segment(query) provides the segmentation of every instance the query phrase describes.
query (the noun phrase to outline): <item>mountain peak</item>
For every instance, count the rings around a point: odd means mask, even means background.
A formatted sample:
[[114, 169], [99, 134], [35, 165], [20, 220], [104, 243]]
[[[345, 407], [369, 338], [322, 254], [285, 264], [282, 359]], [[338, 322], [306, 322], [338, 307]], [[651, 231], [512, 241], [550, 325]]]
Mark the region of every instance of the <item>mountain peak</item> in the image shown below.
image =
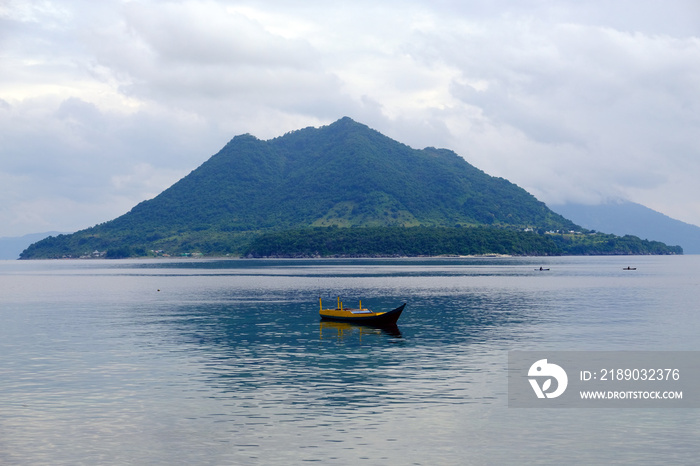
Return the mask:
[[[344, 116], [337, 120], [329, 126], [340, 125], [350, 125], [354, 124], [361, 125], [355, 121], [351, 118], [347, 116]], [[364, 126], [366, 125], [362, 125], [360, 126]]]
[[327, 126], [302, 129], [265, 141], [248, 134], [236, 136], [220, 151], [188, 175], [153, 199], [141, 203], [121, 217], [62, 239], [67, 253], [78, 246], [102, 250], [127, 238], [144, 250], [177, 250], [197, 238], [207, 238], [219, 245], [208, 247], [220, 253], [230, 252], [242, 241], [262, 231], [325, 226], [349, 227], [416, 226], [470, 226], [481, 225], [548, 230], [577, 228], [573, 223], [553, 212], [523, 189], [503, 179], [489, 176], [449, 150], [430, 148], [416, 151], [346, 116]]
[[353, 134], [362, 134], [367, 136], [372, 135], [377, 136], [386, 137], [377, 131], [372, 129], [368, 126], [358, 122], [346, 116], [326, 126], [320, 127], [317, 131], [324, 133], [338, 134], [340, 135], [347, 136]]

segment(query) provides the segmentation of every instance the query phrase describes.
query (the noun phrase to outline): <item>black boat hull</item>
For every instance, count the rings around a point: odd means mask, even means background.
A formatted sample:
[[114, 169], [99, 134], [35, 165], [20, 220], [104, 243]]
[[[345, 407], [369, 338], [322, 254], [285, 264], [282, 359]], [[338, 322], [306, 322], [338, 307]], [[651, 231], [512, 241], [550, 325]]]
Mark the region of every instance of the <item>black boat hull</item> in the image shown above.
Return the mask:
[[335, 316], [321, 315], [321, 319], [330, 321], [355, 323], [365, 325], [382, 326], [395, 325], [406, 305], [405, 303], [395, 309], [379, 315], [371, 316]]

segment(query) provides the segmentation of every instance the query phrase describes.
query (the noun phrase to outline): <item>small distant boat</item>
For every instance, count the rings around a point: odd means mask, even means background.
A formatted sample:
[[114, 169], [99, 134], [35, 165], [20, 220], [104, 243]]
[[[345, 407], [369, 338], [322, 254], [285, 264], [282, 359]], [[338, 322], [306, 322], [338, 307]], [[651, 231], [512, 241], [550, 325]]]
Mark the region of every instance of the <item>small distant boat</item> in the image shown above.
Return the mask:
[[537, 271], [548, 271], [551, 269], [549, 268], [545, 268], [541, 267], [538, 269], [534, 269]]
[[395, 325], [406, 305], [406, 303], [390, 311], [376, 312], [366, 308], [362, 308], [361, 300], [358, 308], [345, 308], [338, 297], [337, 309], [323, 309], [322, 301], [319, 296], [320, 316], [322, 320], [329, 320], [341, 322], [349, 322], [366, 325], [382, 326]]
[[622, 269], [625, 270], [635, 270], [638, 268], [634, 267], [629, 267], [629, 266], [625, 268]]

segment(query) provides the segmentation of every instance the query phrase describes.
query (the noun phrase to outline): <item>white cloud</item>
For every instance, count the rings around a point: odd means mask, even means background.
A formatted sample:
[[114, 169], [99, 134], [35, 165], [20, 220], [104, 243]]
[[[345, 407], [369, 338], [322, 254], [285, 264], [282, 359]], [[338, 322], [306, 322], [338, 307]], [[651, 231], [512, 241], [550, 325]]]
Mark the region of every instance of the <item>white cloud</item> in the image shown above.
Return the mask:
[[700, 198], [700, 189], [689, 174], [700, 172], [700, 144], [696, 136], [700, 106], [700, 7], [692, 0], [667, 3], [506, 0], [468, 2], [416, 0], [397, 2], [245, 1], [233, 3], [223, 1], [73, 0], [36, 2], [13, 0], [0, 5], [0, 129], [0, 179], [15, 181], [0, 193], [0, 237], [34, 232], [43, 218], [47, 229], [61, 230], [50, 212], [62, 198], [76, 229], [111, 218], [167, 187], [174, 179], [199, 165], [235, 135], [248, 132], [267, 139], [304, 126], [326, 124], [347, 115], [413, 147], [450, 147], [480, 169], [518, 183], [546, 202], [579, 201], [594, 202], [608, 198], [626, 198], [700, 225], [700, 208], [688, 199]]
[[[605, 28], [570, 25], [549, 25], [526, 21], [508, 29], [506, 23], [478, 33], [467, 26], [468, 33], [438, 32], [423, 44], [431, 44], [424, 54], [426, 61], [448, 62], [463, 73], [452, 85], [453, 96], [467, 108], [480, 108], [485, 119], [477, 125], [491, 128], [498, 136], [492, 147], [485, 147], [484, 137], [493, 136], [493, 132], [482, 133], [472, 130], [453, 144], [463, 154], [477, 143], [476, 165], [520, 183], [549, 201], [580, 200], [597, 192], [600, 197], [631, 194], [633, 188], [658, 188], [668, 180], [662, 166], [675, 165], [697, 166], [698, 144], [692, 138], [692, 128], [697, 126], [696, 110], [700, 101], [700, 82], [687, 77], [700, 75], [699, 39], [624, 33]], [[439, 54], [445, 50], [455, 50], [462, 47], [463, 54]], [[681, 149], [673, 153], [660, 152], [674, 146]]]

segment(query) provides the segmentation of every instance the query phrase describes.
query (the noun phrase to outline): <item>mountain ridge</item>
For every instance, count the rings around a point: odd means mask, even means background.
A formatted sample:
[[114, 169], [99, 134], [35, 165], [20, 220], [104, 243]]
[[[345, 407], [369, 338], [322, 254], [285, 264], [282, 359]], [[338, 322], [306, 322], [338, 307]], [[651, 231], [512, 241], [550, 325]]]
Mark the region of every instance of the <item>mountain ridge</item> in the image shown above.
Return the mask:
[[684, 253], [695, 254], [700, 254], [700, 227], [670, 217], [640, 204], [628, 201], [619, 201], [595, 205], [579, 204], [574, 203], [550, 205], [550, 208], [588, 229], [607, 232], [617, 235], [633, 235], [643, 238], [653, 239], [670, 244], [677, 244], [683, 247]]
[[21, 253], [29, 246], [34, 243], [48, 237], [63, 234], [62, 232], [54, 231], [45, 232], [31, 233], [22, 236], [6, 237], [0, 237], [0, 260], [14, 260], [19, 258]]
[[329, 125], [318, 128], [308, 127], [265, 141], [248, 134], [235, 136], [216, 154], [153, 199], [141, 202], [127, 213], [115, 219], [72, 234], [48, 238], [32, 245], [22, 253], [21, 258], [74, 257], [105, 250], [107, 257], [142, 256], [164, 251], [171, 255], [192, 252], [215, 255], [244, 254], [248, 246], [260, 232], [325, 227], [361, 228], [394, 227], [430, 227], [453, 228], [483, 226], [544, 232], [550, 230], [581, 230], [576, 224], [553, 211], [525, 190], [502, 178], [491, 177], [449, 149], [413, 149], [345, 116]]

